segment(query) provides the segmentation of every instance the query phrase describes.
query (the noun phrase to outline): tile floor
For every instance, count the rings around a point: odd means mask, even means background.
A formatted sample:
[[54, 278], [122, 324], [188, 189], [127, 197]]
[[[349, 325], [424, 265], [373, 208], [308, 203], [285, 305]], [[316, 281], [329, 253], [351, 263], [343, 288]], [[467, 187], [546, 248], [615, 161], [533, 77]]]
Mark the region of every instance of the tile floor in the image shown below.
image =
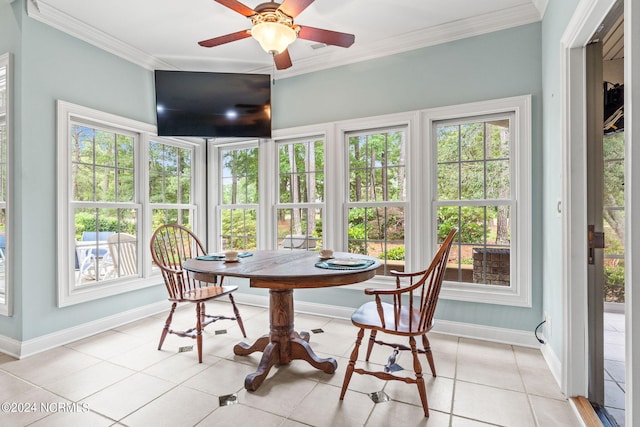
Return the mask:
[[[276, 426], [362, 426], [419, 425], [459, 427], [495, 425], [506, 426], [581, 426], [568, 402], [560, 391], [538, 350], [436, 334], [430, 335], [439, 377], [425, 376], [431, 416], [424, 418], [415, 386], [354, 375], [344, 401], [338, 400], [345, 368], [357, 331], [348, 320], [296, 314], [296, 329], [303, 330], [321, 329], [325, 332], [311, 334], [311, 344], [318, 355], [336, 357], [339, 368], [333, 376], [314, 369], [300, 360], [273, 370], [257, 392], [248, 392], [242, 387], [245, 376], [256, 369], [261, 353], [243, 357], [233, 355], [232, 346], [242, 339], [239, 329], [233, 322], [220, 322], [209, 326], [204, 339], [204, 361], [198, 365], [196, 351], [178, 352], [179, 348], [196, 343], [173, 335], [168, 337], [162, 351], [155, 350], [165, 315], [154, 316], [21, 360], [0, 355], [0, 401], [25, 405], [22, 412], [5, 412], [0, 415], [2, 426]], [[269, 319], [267, 309], [242, 305], [241, 309], [250, 342], [266, 332]], [[190, 324], [195, 312], [191, 306], [177, 311], [174, 324]], [[372, 354], [371, 364], [385, 364], [390, 353], [383, 348]], [[368, 395], [382, 389], [392, 400], [375, 404]], [[237, 404], [220, 407], [219, 396], [237, 393]], [[220, 309], [230, 312], [228, 303], [209, 304], [209, 312]], [[412, 365], [403, 353], [396, 362], [406, 369]], [[227, 334], [215, 333], [227, 327]]]
[[625, 314], [617, 312], [604, 312], [604, 350], [605, 380], [605, 407], [611, 416], [612, 415], [620, 427], [625, 427], [625, 334]]

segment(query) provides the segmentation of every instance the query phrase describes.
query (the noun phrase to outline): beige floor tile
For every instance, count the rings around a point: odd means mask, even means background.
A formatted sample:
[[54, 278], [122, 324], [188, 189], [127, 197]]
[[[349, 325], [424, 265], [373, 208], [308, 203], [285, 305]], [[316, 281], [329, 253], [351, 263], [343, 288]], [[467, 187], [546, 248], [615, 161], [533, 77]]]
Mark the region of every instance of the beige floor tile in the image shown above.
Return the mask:
[[6, 372], [0, 371], [0, 384], [2, 385], [0, 388], [0, 402], [11, 402], [15, 397], [32, 389], [40, 387], [33, 384]]
[[488, 423], [510, 426], [526, 427], [535, 425], [527, 397], [524, 393], [460, 381], [456, 381], [454, 394], [453, 413], [462, 417], [469, 418]]
[[142, 373], [137, 373], [85, 399], [84, 402], [88, 404], [91, 410], [106, 416], [115, 420], [119, 420], [143, 406], [174, 387], [174, 383]]
[[129, 351], [120, 354], [109, 359], [109, 362], [134, 370], [139, 371], [143, 370], [174, 355], [174, 353], [170, 353], [167, 351], [161, 351], [157, 350], [157, 342], [153, 341], [134, 348]]
[[90, 411], [83, 411], [81, 410], [76, 412], [59, 412], [49, 415], [30, 425], [30, 427], [67, 427], [72, 426], [95, 427], [103, 427], [112, 426], [115, 421]]
[[238, 399], [240, 403], [258, 409], [270, 412], [283, 417], [289, 417], [298, 405], [311, 391], [318, 383], [316, 382], [298, 378], [283, 371], [272, 371], [270, 375], [255, 392], [249, 392], [243, 389], [238, 395]]
[[261, 427], [277, 427], [281, 426], [285, 419], [276, 415], [240, 404], [220, 407], [214, 411], [198, 424], [197, 427], [226, 427], [249, 426], [259, 425]]
[[178, 386], [149, 403], [125, 418], [121, 422], [129, 427], [168, 426], [182, 427], [195, 425], [206, 418], [210, 414], [218, 407], [218, 402], [216, 398], [209, 394], [185, 387]]
[[22, 359], [8, 362], [2, 365], [2, 369], [28, 381], [44, 386], [102, 361], [95, 357], [87, 355], [65, 347], [58, 347], [36, 355]]
[[[239, 305], [248, 337], [244, 339], [235, 321], [221, 321], [210, 325], [204, 332], [203, 363], [199, 365], [194, 340], [168, 335], [161, 352], [156, 349], [167, 311], [64, 346], [20, 360], [0, 354], [0, 401], [43, 403], [45, 409], [68, 404], [70, 398], [88, 406], [89, 412], [46, 411], [1, 414], [0, 425], [21, 426], [85, 425], [130, 427], [134, 425], [225, 426], [259, 425], [280, 427], [417, 425], [462, 427], [495, 425], [530, 426], [580, 425], [570, 406], [560, 391], [539, 350], [433, 333], [429, 334], [438, 376], [432, 378], [425, 355], [420, 355], [432, 417], [424, 418], [416, 386], [395, 381], [384, 381], [372, 376], [354, 374], [343, 402], [339, 398], [345, 372], [358, 330], [348, 319], [337, 319], [296, 313], [295, 326], [297, 331], [324, 330], [310, 335], [310, 345], [319, 358], [334, 357], [339, 365], [335, 373], [327, 374], [300, 360], [272, 368], [266, 380], [255, 393], [244, 390], [244, 378], [257, 369], [263, 353], [256, 352], [248, 356], [234, 356], [232, 347], [241, 341], [251, 344], [269, 331], [269, 311], [263, 307]], [[368, 332], [360, 349], [357, 366], [376, 371], [382, 371], [394, 349], [376, 345], [369, 363], [364, 362], [368, 340]], [[196, 322], [194, 305], [184, 304], [175, 312], [173, 328], [190, 327]], [[412, 375], [413, 361], [409, 352], [401, 352], [395, 362], [404, 368], [398, 375]], [[229, 301], [216, 300], [207, 304], [209, 312], [232, 313]], [[233, 393], [238, 395], [238, 404], [219, 407], [218, 396]], [[384, 390], [392, 400], [374, 405], [368, 394]], [[407, 339], [379, 333], [378, 340], [407, 344]], [[193, 351], [179, 352], [183, 346], [193, 346]], [[216, 334], [222, 328], [226, 333]]]
[[105, 360], [130, 350], [130, 349], [146, 344], [137, 337], [117, 331], [111, 330], [65, 345], [66, 347], [71, 348], [79, 352]]
[[359, 393], [352, 393], [342, 401], [339, 400], [340, 389], [336, 387], [325, 384], [318, 384], [295, 408], [294, 412], [288, 418], [309, 425], [320, 427], [346, 427], [364, 425], [374, 405], [373, 401], [366, 395]]
[[[516, 361], [512, 346], [501, 344], [484, 342], [465, 339], [461, 339], [458, 352], [456, 378], [463, 381], [478, 383], [516, 391], [524, 391], [524, 387]], [[499, 371], [499, 375], [495, 374]]]
[[[427, 390], [426, 391], [429, 408], [439, 411], [449, 413], [452, 405], [454, 380], [442, 377], [424, 377]], [[387, 381], [385, 386], [384, 391], [391, 399], [416, 406], [422, 407], [421, 401], [419, 395], [417, 385], [413, 384], [408, 384], [398, 381]]]
[[133, 375], [135, 371], [107, 362], [102, 362], [64, 377], [53, 383], [47, 385], [47, 389], [63, 397], [72, 401], [78, 401], [107, 387], [129, 376]]
[[569, 427], [577, 427], [583, 425], [577, 419], [570, 405], [566, 400], [562, 401], [538, 396], [530, 396], [530, 400], [539, 427], [554, 427], [558, 426]]
[[482, 427], [495, 426], [495, 424], [484, 423], [479, 421], [460, 417], [456, 416], [452, 416], [451, 427]]
[[428, 418], [424, 416], [422, 407], [401, 403], [396, 403], [385, 402], [376, 404], [371, 416], [366, 425], [368, 427], [387, 427], [393, 425], [410, 427], [415, 426], [442, 427], [449, 427], [450, 414], [441, 412], [435, 410], [431, 410]]
[[57, 404], [66, 404], [70, 402], [45, 390], [36, 387], [32, 387], [27, 390], [13, 396], [6, 401], [4, 401], [2, 413], [0, 419], [0, 425], [7, 426], [27, 426], [49, 415], [54, 407], [57, 408]]
[[207, 354], [203, 354], [203, 362], [199, 363], [195, 346], [193, 351], [176, 354], [157, 363], [141, 371], [146, 374], [154, 376], [177, 384], [181, 383], [202, 371], [217, 362], [220, 358]]
[[220, 360], [209, 367], [193, 376], [181, 385], [217, 396], [231, 394], [240, 392], [244, 387], [244, 380], [247, 375], [255, 371], [251, 366], [246, 365], [228, 360]]

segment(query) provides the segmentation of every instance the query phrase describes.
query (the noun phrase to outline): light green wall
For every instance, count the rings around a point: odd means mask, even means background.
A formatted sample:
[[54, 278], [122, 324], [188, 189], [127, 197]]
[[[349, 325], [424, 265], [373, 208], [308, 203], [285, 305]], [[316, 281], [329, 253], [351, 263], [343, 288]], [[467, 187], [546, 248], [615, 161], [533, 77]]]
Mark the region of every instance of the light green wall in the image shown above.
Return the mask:
[[[0, 2], [0, 54], [9, 53], [13, 56], [13, 75], [14, 81], [13, 100], [13, 126], [14, 140], [18, 140], [21, 134], [21, 130], [19, 124], [21, 120], [20, 109], [21, 105], [20, 100], [21, 95], [20, 86], [21, 78], [20, 74], [21, 68], [21, 50], [20, 29], [22, 17], [20, 10], [19, 2], [15, 2], [11, 4]], [[0, 335], [8, 336], [15, 339], [21, 335], [22, 331], [22, 315], [20, 311], [14, 310], [15, 314], [10, 318], [0, 318]], [[16, 285], [13, 292], [14, 307], [21, 299], [21, 290]], [[14, 278], [19, 276], [20, 273], [17, 268], [13, 270]], [[14, 200], [20, 199], [20, 195], [13, 192], [13, 196]], [[13, 262], [12, 258], [8, 258], [9, 263]], [[14, 247], [19, 245], [14, 242]]]
[[562, 353], [564, 301], [563, 286], [562, 241], [561, 217], [556, 214], [556, 205], [562, 194], [563, 166], [562, 162], [561, 83], [562, 78], [560, 61], [561, 57], [560, 40], [580, 0], [550, 0], [542, 25], [542, 66], [543, 98], [542, 139], [543, 143], [542, 170], [542, 208], [541, 212], [543, 225], [542, 256], [543, 273], [542, 280], [544, 284], [543, 313], [548, 313], [551, 318], [551, 333], [546, 335], [555, 354], [560, 357]]
[[[533, 222], [533, 308], [519, 308], [497, 305], [468, 303], [441, 299], [436, 314], [436, 318], [490, 326], [533, 331], [542, 318], [541, 185], [542, 181], [541, 106], [542, 88], [541, 65], [541, 25], [537, 23], [382, 58], [276, 81], [273, 99], [273, 119], [275, 128], [281, 128], [333, 121], [528, 94], [532, 94], [533, 127], [532, 142]], [[297, 293], [296, 298], [337, 305], [356, 306], [366, 300], [361, 291], [325, 289], [307, 293]]]
[[[144, 69], [27, 17], [23, 0], [12, 4], [17, 20], [22, 22], [21, 32], [10, 30], [11, 36], [20, 40], [19, 77], [15, 82], [20, 120], [14, 140], [14, 186], [16, 196], [13, 205], [16, 243], [10, 256], [14, 256], [16, 297], [14, 306], [15, 318], [0, 318], [0, 330], [2, 334], [22, 341], [91, 321], [167, 298], [163, 285], [139, 291], [65, 308], [57, 308], [56, 271], [56, 148], [55, 101], [60, 99], [149, 123], [155, 123], [152, 72]], [[2, 21], [6, 6], [2, 3]], [[15, 322], [22, 323], [17, 328]]]
[[[20, 112], [20, 129], [16, 132], [15, 175], [16, 196], [14, 211], [16, 219], [16, 315], [12, 318], [0, 318], [0, 334], [20, 340], [27, 340], [167, 298], [162, 286], [59, 309], [56, 304], [56, 179], [55, 100], [60, 99], [149, 123], [154, 123], [152, 73], [27, 17], [24, 0], [18, 0], [11, 6], [19, 13], [9, 19], [23, 22], [21, 32], [13, 24], [8, 36], [19, 41], [19, 77], [16, 82]], [[541, 213], [542, 185], [542, 91], [541, 24], [525, 26], [369, 61], [276, 81], [274, 90], [273, 111], [275, 128], [280, 128], [527, 94], [533, 95], [533, 252], [533, 309], [502, 306], [441, 301], [437, 314], [439, 318], [484, 325], [533, 331], [542, 314], [542, 266]], [[295, 295], [303, 300], [354, 307], [366, 299], [361, 291], [324, 289]], [[7, 30], [2, 24], [0, 35]], [[3, 2], [1, 12], [8, 8]], [[4, 12], [0, 21], [4, 25]]]

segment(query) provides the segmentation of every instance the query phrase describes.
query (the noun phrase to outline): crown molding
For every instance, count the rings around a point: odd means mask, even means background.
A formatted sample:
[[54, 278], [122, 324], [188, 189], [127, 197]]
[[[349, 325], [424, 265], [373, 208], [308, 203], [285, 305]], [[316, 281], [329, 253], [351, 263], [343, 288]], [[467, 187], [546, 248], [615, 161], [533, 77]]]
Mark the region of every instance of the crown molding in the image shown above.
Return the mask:
[[[389, 39], [379, 41], [362, 46], [355, 44], [347, 50], [337, 48], [329, 53], [294, 61], [294, 66], [286, 70], [278, 71], [276, 76], [282, 78], [345, 65], [436, 45], [528, 24], [540, 21], [540, 16], [536, 8], [530, 4], [525, 4], [483, 15], [444, 24], [409, 33]], [[269, 71], [269, 67], [261, 71]]]
[[540, 15], [541, 20], [544, 17], [549, 0], [532, 0], [532, 1], [534, 5], [538, 10]]
[[176, 69], [176, 67], [160, 60], [153, 56], [115, 38], [47, 4], [46, 2], [35, 0], [27, 0], [27, 15], [32, 18], [113, 54], [150, 70], [159, 69], [166, 69], [171, 70]]
[[[276, 71], [276, 78], [285, 78], [386, 56], [515, 27], [540, 21], [541, 17], [540, 7], [549, 0], [531, 0], [536, 4], [528, 3], [491, 13], [440, 25], [409, 33], [396, 37], [362, 45], [355, 44], [348, 49], [329, 47], [325, 53], [321, 49], [312, 57], [296, 60], [294, 66], [286, 70]], [[161, 69], [174, 70], [178, 68], [107, 34], [55, 8], [40, 0], [27, 0], [28, 16], [140, 66], [150, 70]], [[243, 71], [269, 73], [273, 72], [272, 64], [258, 69], [248, 69]]]

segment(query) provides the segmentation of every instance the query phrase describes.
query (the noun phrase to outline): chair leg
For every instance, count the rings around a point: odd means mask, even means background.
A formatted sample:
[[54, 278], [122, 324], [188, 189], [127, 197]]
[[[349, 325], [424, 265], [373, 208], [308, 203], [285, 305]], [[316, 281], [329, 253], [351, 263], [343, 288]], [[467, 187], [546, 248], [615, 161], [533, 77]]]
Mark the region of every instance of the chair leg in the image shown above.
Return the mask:
[[248, 337], [247, 336], [244, 327], [243, 322], [238, 309], [235, 303], [233, 296], [229, 293], [229, 298], [232, 304], [233, 309], [236, 320], [240, 328], [244, 338]]
[[429, 411], [427, 398], [426, 393], [426, 387], [424, 381], [422, 372], [422, 368], [419, 359], [419, 354], [417, 349], [415, 340], [412, 335], [409, 340], [414, 363], [414, 370], [416, 377], [416, 382], [418, 389], [419, 394], [424, 411], [425, 417], [429, 417]]
[[430, 343], [426, 335], [426, 334], [422, 336], [423, 345], [425, 352], [431, 371], [433, 377], [436, 377], [436, 371], [432, 352], [430, 347]]
[[370, 335], [367, 351], [365, 360], [369, 362], [370, 355], [372, 351], [374, 345], [377, 332], [376, 330], [371, 330]]
[[202, 319], [204, 311], [204, 307], [202, 307], [205, 303], [196, 303], [196, 316], [197, 320], [196, 325], [196, 338], [198, 355], [198, 359], [199, 363], [202, 363]]
[[162, 332], [161, 335], [158, 347], [158, 350], [161, 350], [164, 341], [169, 331], [170, 326], [172, 321], [172, 317], [175, 311], [177, 305], [178, 304], [174, 302], [171, 307], [169, 314], [165, 322], [165, 324]]
[[364, 335], [364, 330], [365, 329], [361, 328], [358, 333], [354, 348], [351, 354], [349, 363], [346, 369], [345, 375], [341, 392], [340, 396], [340, 400], [343, 400], [345, 394], [349, 384], [351, 378], [355, 368], [355, 363], [357, 359], [358, 355], [359, 348], [361, 344], [362, 339]]

